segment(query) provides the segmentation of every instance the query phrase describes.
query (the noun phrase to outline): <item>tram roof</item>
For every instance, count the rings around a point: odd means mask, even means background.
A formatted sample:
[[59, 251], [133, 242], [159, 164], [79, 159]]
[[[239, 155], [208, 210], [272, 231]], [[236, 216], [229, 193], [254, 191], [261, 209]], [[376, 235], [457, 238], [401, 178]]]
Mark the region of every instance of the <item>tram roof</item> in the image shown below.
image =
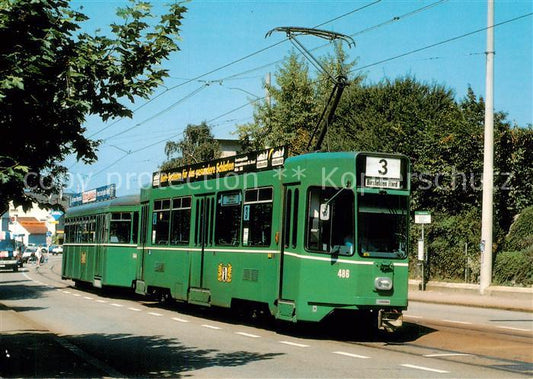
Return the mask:
[[103, 201], [80, 205], [81, 206], [70, 207], [67, 211], [67, 217], [77, 216], [87, 214], [100, 213], [97, 211], [103, 211], [111, 209], [109, 208], [120, 207], [137, 206], [140, 202], [140, 195], [138, 194], [123, 196]]

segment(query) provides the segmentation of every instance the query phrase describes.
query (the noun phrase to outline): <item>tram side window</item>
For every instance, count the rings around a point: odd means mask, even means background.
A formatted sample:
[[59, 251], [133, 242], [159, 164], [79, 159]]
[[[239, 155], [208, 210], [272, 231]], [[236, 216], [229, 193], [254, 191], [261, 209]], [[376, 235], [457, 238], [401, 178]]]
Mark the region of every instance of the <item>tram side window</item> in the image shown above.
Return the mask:
[[71, 238], [71, 226], [69, 222], [70, 221], [66, 221], [65, 223], [64, 234], [65, 237], [64, 238], [66, 243], [70, 243], [73, 242]]
[[171, 223], [170, 230], [170, 240], [172, 245], [186, 245], [189, 243], [191, 218], [191, 197], [184, 197], [182, 198], [178, 198], [172, 199]]
[[217, 245], [228, 246], [228, 245], [235, 246], [239, 245], [239, 233], [241, 221], [241, 210], [242, 196], [240, 191], [219, 194], [217, 203], [217, 207], [215, 225], [215, 240]]
[[152, 215], [152, 244], [163, 245], [169, 245], [170, 214], [171, 202], [169, 198], [164, 200], [158, 200], [154, 201], [154, 211]]
[[74, 237], [76, 242], [78, 243], [83, 242], [82, 234], [83, 230], [82, 220], [77, 220], [75, 225], [75, 235]]
[[137, 244], [138, 240], [139, 220], [139, 212], [134, 212], [133, 215], [132, 237], [132, 242]]
[[273, 192], [272, 188], [259, 188], [259, 189], [246, 190], [243, 211], [243, 219], [242, 240], [243, 246], [270, 246], [271, 242], [272, 226], [272, 204]]
[[131, 228], [132, 222], [131, 213], [127, 212], [116, 212], [111, 214], [109, 243], [130, 243], [131, 232]]
[[308, 193], [308, 201], [306, 243], [307, 250], [335, 254], [349, 255], [353, 254], [354, 234], [354, 194], [352, 190], [344, 188], [339, 189], [331, 188], [311, 188]]
[[89, 234], [88, 227], [88, 223], [86, 219], [84, 219], [81, 221], [80, 228], [81, 232], [80, 233], [80, 242], [85, 243], [89, 242], [88, 240]]
[[71, 219], [68, 231], [69, 234], [68, 237], [69, 242], [74, 243], [76, 243], [77, 242], [76, 237], [76, 226], [75, 219]]
[[96, 220], [93, 218], [89, 218], [91, 219], [86, 220], [84, 224], [84, 242], [93, 243], [95, 242], [95, 238]]

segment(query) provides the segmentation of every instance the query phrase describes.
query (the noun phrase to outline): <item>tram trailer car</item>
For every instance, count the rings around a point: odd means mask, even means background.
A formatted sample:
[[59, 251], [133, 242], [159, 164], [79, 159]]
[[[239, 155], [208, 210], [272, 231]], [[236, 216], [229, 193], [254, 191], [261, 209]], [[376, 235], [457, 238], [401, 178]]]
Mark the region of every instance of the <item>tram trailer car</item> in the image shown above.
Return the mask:
[[[256, 156], [245, 155], [181, 168], [172, 172], [155, 173], [152, 188], [141, 191], [141, 218], [136, 292], [208, 306], [230, 307], [245, 304], [264, 305], [276, 319], [291, 321], [319, 321], [337, 310], [348, 310], [374, 316], [379, 328], [391, 331], [402, 324], [402, 311], [407, 309], [409, 205], [410, 186], [409, 160], [403, 155], [347, 152], [307, 154], [286, 159], [284, 147], [259, 152]], [[241, 162], [247, 162], [268, 170], [243, 171]], [[238, 174], [210, 179], [208, 173], [229, 171]], [[260, 164], [258, 157], [275, 157], [267, 164]], [[195, 172], [204, 178], [197, 181], [191, 180]]]
[[85, 283], [99, 288], [106, 286], [127, 287], [132, 288], [135, 283], [138, 265], [137, 258], [137, 248], [139, 217], [139, 195], [133, 195], [71, 207], [66, 211], [65, 225], [65, 240], [62, 261], [62, 279], [72, 279], [77, 284]]

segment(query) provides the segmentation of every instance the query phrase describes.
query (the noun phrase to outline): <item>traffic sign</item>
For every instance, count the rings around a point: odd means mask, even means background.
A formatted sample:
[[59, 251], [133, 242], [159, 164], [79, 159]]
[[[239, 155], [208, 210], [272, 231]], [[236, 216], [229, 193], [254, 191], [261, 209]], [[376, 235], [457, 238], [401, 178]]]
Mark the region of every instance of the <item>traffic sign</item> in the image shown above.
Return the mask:
[[418, 224], [430, 224], [431, 222], [431, 213], [428, 211], [415, 211], [415, 223]]

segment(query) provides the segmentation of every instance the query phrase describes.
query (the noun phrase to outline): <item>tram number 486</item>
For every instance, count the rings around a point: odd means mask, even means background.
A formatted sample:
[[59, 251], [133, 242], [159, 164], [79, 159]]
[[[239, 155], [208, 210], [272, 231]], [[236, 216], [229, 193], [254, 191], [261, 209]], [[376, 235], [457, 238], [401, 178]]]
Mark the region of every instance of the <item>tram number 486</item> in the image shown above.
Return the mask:
[[345, 279], [349, 278], [350, 276], [350, 270], [348, 269], [339, 269], [337, 274], [338, 278]]

